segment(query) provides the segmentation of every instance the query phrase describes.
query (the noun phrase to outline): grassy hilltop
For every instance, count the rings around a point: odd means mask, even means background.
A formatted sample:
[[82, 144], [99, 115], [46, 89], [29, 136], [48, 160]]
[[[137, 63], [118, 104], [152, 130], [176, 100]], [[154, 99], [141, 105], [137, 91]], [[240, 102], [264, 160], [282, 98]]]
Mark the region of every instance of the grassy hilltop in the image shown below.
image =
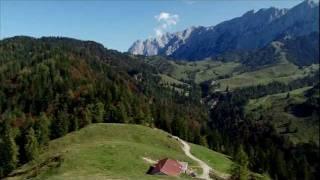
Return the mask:
[[[138, 179], [177, 179], [173, 177], [161, 176], [153, 176], [145, 174], [150, 164], [143, 159], [143, 157], [156, 160], [167, 157], [189, 162], [189, 166], [198, 171], [198, 164], [190, 159], [184, 154], [178, 141], [174, 139], [167, 133], [161, 130], [146, 127], [138, 125], [112, 124], [93, 124], [78, 131], [69, 134], [61, 138], [54, 140], [49, 143], [48, 149], [44, 150], [37, 161], [45, 165], [37, 170], [33, 169], [35, 163], [31, 162], [14, 171], [15, 176], [7, 179], [23, 179], [28, 177], [32, 177], [36, 179]], [[203, 147], [192, 145], [192, 152], [196, 155], [201, 154], [200, 159], [211, 161], [210, 165], [222, 172], [228, 172], [233, 162], [226, 156]], [[60, 157], [55, 159], [56, 163], [52, 161], [44, 163], [55, 158], [51, 157]], [[188, 176], [182, 176], [183, 179], [188, 179]], [[37, 171], [38, 175], [35, 175]]]

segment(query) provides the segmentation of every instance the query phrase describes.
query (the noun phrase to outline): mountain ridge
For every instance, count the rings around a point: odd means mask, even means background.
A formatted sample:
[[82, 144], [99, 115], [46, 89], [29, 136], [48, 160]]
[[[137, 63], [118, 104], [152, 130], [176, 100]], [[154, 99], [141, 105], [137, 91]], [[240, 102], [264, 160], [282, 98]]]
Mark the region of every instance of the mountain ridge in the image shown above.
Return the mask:
[[250, 50], [264, 47], [266, 45], [274, 40], [282, 38], [291, 38], [309, 34], [314, 31], [319, 32], [318, 28], [319, 24], [317, 20], [319, 17], [318, 13], [320, 4], [313, 1], [303, 1], [303, 2], [290, 9], [278, 9], [273, 7], [259, 10], [255, 12], [252, 10], [245, 13], [240, 17], [235, 18], [220, 23], [214, 26], [206, 27], [201, 26], [191, 27], [179, 32], [173, 33], [167, 33], [161, 36], [141, 41], [141, 40], [134, 42], [128, 51], [130, 54], [151, 56], [156, 55], [168, 56], [174, 59], [180, 59], [193, 61], [212, 57], [229, 51], [238, 50]]

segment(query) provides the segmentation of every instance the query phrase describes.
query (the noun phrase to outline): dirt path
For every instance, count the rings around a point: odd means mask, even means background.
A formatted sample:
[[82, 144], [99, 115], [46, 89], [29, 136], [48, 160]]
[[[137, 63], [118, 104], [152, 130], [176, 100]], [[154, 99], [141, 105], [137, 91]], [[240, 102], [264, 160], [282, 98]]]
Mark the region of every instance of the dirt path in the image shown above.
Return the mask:
[[197, 178], [208, 180], [211, 180], [210, 175], [209, 175], [211, 170], [212, 171], [214, 175], [222, 179], [228, 179], [229, 177], [229, 175], [227, 174], [221, 173], [217, 171], [212, 168], [207, 164], [201, 160], [191, 154], [190, 150], [191, 148], [189, 144], [183, 140], [178, 137], [174, 136], [172, 136], [176, 139], [183, 144], [182, 148], [186, 155], [198, 163], [203, 170], [201, 176], [200, 174]]
[[182, 147], [182, 148], [186, 155], [187, 156], [189, 157], [198, 163], [203, 170], [202, 174], [197, 177], [199, 178], [208, 180], [212, 180], [211, 179], [209, 175], [211, 167], [201, 160], [197, 158], [191, 154], [190, 149], [191, 149], [189, 144], [181, 139], [177, 137], [174, 137], [181, 142], [183, 146]]

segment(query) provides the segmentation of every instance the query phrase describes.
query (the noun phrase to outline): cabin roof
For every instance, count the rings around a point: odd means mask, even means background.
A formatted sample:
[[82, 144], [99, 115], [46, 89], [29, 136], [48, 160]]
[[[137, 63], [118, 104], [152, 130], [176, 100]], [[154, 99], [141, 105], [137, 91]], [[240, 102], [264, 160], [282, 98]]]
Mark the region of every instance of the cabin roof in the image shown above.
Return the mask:
[[183, 167], [182, 166], [178, 161], [167, 158], [164, 159], [160, 160], [159, 160], [157, 164], [155, 164], [153, 171], [155, 173], [160, 172], [166, 174], [166, 175], [177, 176], [181, 173]]

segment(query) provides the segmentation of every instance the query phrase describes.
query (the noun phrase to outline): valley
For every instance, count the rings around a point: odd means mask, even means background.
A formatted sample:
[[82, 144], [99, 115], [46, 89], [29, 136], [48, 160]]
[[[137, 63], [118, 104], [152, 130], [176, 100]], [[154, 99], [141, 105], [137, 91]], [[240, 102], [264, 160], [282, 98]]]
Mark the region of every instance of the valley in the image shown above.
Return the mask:
[[[0, 0], [0, 14], [7, 28], [0, 28], [0, 179], [13, 180], [34, 179], [44, 180], [99, 179], [186, 179], [257, 180], [273, 179], [278, 180], [315, 180], [320, 178], [319, 127], [320, 120], [319, 9], [319, 0], [279, 1], [252, 2], [252, 10], [242, 1], [191, 1], [173, 1], [169, 3], [160, 1], [127, 1], [123, 2], [109, 1], [70, 1], [63, 3], [52, 1], [30, 1], [28, 8], [25, 3]], [[214, 10], [225, 9], [226, 13], [211, 15]], [[28, 19], [20, 19], [25, 16], [38, 21], [27, 24]], [[149, 35], [151, 25], [156, 36]], [[208, 26], [193, 26], [201, 22]], [[174, 12], [165, 12], [168, 7]], [[41, 11], [54, 13], [46, 14]]]
[[256, 70], [250, 70], [245, 66], [238, 62], [221, 62], [212, 60], [208, 60], [193, 62], [178, 62], [155, 58], [152, 60], [145, 60], [152, 66], [158, 67], [160, 72], [167, 76], [161, 75], [163, 83], [166, 83], [173, 86], [177, 85], [182, 86], [189, 82], [194, 82], [198, 84], [206, 82], [211, 82], [215, 90], [222, 91], [227, 88], [232, 89], [263, 84], [267, 84], [276, 81], [286, 83], [313, 74], [319, 70], [319, 64], [313, 64], [309, 66], [301, 67], [295, 65], [289, 62], [279, 63], [274, 65], [270, 65]]

